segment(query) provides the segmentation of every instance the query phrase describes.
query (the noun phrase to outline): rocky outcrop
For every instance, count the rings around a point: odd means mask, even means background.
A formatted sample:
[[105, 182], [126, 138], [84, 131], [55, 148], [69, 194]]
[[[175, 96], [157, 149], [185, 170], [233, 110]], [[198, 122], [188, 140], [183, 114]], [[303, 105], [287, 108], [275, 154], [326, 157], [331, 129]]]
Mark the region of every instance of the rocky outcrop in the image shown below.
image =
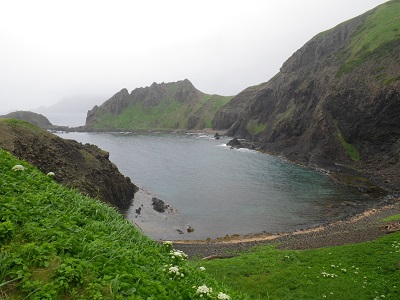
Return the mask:
[[53, 124], [44, 116], [40, 114], [28, 111], [15, 111], [17, 112], [12, 112], [6, 115], [0, 116], [0, 118], [11, 118], [20, 120], [25, 121], [45, 129], [51, 129], [53, 128]]
[[236, 149], [245, 148], [253, 150], [255, 150], [260, 146], [255, 143], [250, 141], [244, 140], [240, 140], [236, 138], [231, 139], [226, 145], [231, 147], [231, 149]]
[[258, 90], [261, 86], [255, 86], [247, 88], [241, 92], [237, 95], [230, 101], [218, 110], [212, 120], [212, 125], [213, 129], [220, 130], [226, 130], [230, 128], [239, 118], [241, 111], [245, 108], [246, 104], [254, 95]]
[[128, 177], [126, 177], [119, 172], [117, 167], [110, 161], [108, 152], [101, 150], [97, 146], [88, 144], [82, 144], [73, 140], [66, 140], [30, 124], [12, 119], [0, 120], [0, 147], [10, 152], [18, 158], [23, 159], [36, 167], [45, 173], [54, 172], [56, 181], [66, 186], [77, 189], [88, 196], [99, 199], [121, 209], [125, 209], [129, 208], [137, 188]]
[[189, 80], [185, 80], [171, 83], [154, 83], [148, 87], [134, 89], [131, 93], [123, 89], [101, 105], [95, 107], [87, 113], [86, 124], [82, 130], [92, 131], [115, 130], [119, 130], [123, 131], [130, 130], [165, 129], [169, 130], [174, 129], [201, 129], [210, 124], [213, 117], [218, 109], [230, 100], [233, 97], [227, 97], [215, 95], [208, 95], [197, 90]]
[[[222, 128], [230, 126], [227, 135], [259, 142], [262, 150], [285, 156], [292, 160], [307, 164], [325, 167], [343, 165], [360, 170], [378, 182], [391, 189], [399, 190], [400, 182], [398, 171], [400, 164], [400, 41], [397, 35], [389, 30], [390, 26], [400, 26], [398, 18], [391, 20], [396, 14], [386, 12], [395, 10], [400, 12], [400, 2], [390, 1], [377, 8], [316, 36], [290, 57], [283, 65], [279, 73], [268, 82], [244, 91], [234, 98], [217, 113], [213, 123]], [[377, 23], [375, 16], [378, 12], [381, 16], [387, 14], [387, 18], [379, 19], [386, 24]], [[379, 29], [386, 33], [385, 40], [379, 40]], [[372, 48], [370, 40], [377, 41]]]

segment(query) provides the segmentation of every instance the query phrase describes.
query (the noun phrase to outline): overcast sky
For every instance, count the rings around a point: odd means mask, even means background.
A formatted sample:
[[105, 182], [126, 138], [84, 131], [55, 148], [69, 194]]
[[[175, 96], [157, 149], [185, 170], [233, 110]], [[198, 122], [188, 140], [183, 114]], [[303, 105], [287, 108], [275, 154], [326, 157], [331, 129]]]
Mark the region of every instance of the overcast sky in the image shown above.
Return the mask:
[[65, 98], [80, 96], [85, 97], [96, 96], [101, 99], [100, 104], [122, 88], [133, 89], [150, 85], [154, 82], [171, 82], [187, 78], [201, 91], [212, 94], [233, 95], [247, 87], [267, 81], [278, 72], [284, 61], [317, 33], [329, 29], [342, 22], [365, 12], [386, 1], [376, 0], [241, 0], [168, 0], [114, 0], [110, 1], [94, 0], [13, 0], [0, 0], [1, 5], [0, 16], [0, 112], [35, 109], [40, 106], [49, 106]]

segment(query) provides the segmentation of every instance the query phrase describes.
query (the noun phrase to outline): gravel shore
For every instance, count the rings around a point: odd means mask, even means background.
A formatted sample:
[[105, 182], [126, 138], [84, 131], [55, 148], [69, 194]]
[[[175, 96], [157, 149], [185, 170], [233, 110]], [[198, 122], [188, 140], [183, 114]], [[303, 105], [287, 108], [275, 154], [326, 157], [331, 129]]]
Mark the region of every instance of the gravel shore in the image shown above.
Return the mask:
[[399, 230], [400, 225], [399, 221], [383, 223], [382, 219], [393, 215], [400, 214], [400, 198], [392, 199], [392, 204], [366, 211], [349, 219], [332, 223], [325, 226], [307, 230], [299, 231], [272, 236], [265, 236], [261, 235], [248, 237], [240, 237], [236, 239], [212, 241], [174, 241], [174, 248], [183, 251], [191, 257], [209, 258], [229, 256], [229, 253], [246, 250], [257, 245], [274, 244], [278, 245], [278, 249], [311, 249], [370, 241], [389, 233], [393, 230]]

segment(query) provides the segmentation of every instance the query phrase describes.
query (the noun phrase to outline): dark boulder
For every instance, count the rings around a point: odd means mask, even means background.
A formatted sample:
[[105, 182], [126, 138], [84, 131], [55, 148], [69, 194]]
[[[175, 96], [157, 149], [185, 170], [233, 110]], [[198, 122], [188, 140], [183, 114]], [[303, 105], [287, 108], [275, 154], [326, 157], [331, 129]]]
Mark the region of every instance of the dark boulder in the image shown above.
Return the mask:
[[162, 200], [155, 197], [152, 198], [152, 203], [153, 209], [157, 211], [157, 212], [164, 213], [165, 211], [169, 206], [165, 204], [166, 203]]

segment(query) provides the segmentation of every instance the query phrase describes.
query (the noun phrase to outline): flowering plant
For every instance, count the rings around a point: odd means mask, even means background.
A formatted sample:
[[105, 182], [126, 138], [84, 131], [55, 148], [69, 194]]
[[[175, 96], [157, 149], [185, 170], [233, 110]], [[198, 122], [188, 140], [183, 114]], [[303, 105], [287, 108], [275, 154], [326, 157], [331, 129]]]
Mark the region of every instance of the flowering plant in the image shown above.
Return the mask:
[[24, 171], [25, 169], [25, 167], [21, 165], [16, 165], [11, 169], [14, 171]]
[[172, 250], [173, 248], [173, 243], [170, 241], [164, 241], [163, 244], [167, 249], [168, 250]]
[[180, 261], [184, 261], [186, 260], [188, 256], [182, 251], [180, 250], [176, 250], [174, 249], [170, 251], [170, 256], [174, 262], [178, 263]]
[[184, 273], [180, 270], [178, 266], [170, 266], [168, 269], [168, 273], [174, 278], [178, 277], [179, 279], [179, 277], [183, 278], [184, 277]]
[[222, 300], [230, 300], [230, 298], [227, 294], [220, 292], [219, 292], [217, 296], [217, 299]]
[[[197, 295], [202, 298], [205, 297], [211, 297], [212, 290], [213, 289], [208, 287], [205, 285], [201, 285], [203, 286], [198, 286], [196, 291], [196, 295]], [[195, 286], [194, 288], [196, 288]]]

